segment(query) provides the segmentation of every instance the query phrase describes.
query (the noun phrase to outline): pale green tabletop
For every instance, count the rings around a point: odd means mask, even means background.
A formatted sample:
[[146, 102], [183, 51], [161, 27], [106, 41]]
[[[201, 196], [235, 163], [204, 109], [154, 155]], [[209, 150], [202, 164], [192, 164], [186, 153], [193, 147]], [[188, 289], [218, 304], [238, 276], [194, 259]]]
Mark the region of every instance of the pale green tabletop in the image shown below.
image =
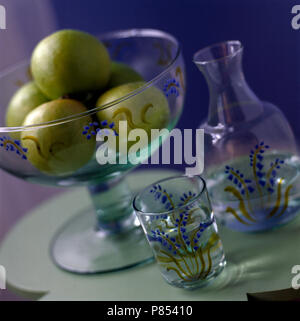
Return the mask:
[[[300, 217], [280, 229], [264, 233], [254, 234], [243, 234], [220, 227], [220, 232], [227, 256], [228, 266], [222, 274], [208, 287], [192, 291], [188, 291], [171, 287], [164, 282], [155, 263], [119, 272], [89, 276], [77, 275], [62, 271], [53, 264], [49, 256], [49, 243], [57, 229], [73, 215], [90, 206], [90, 200], [85, 189], [80, 188], [69, 191], [42, 204], [17, 224], [2, 244], [0, 251], [0, 262], [7, 270], [8, 287], [22, 296], [34, 299], [49, 300], [195, 300], [247, 300], [246, 293], [277, 290], [291, 287], [292, 274], [291, 270], [294, 265], [300, 264]], [[127, 179], [132, 189], [136, 190], [159, 179], [177, 174], [171, 171], [148, 170], [131, 173]]]

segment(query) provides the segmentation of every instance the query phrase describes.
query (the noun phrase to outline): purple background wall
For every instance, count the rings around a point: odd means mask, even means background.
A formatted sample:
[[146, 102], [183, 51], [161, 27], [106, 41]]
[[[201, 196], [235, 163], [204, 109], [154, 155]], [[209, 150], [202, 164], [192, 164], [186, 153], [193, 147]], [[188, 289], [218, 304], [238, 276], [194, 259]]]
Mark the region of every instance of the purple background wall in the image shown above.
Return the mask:
[[162, 1], [158, 0], [132, 0], [86, 1], [86, 5], [82, 5], [82, 0], [53, 0], [59, 28], [77, 28], [96, 33], [126, 28], [139, 27], [148, 27], [162, 29], [175, 35], [182, 44], [187, 66], [188, 86], [188, 91], [185, 110], [178, 127], [187, 128], [195, 128], [206, 115], [208, 102], [208, 94], [206, 85], [203, 78], [191, 61], [194, 52], [203, 47], [224, 40], [241, 40], [245, 47], [244, 68], [247, 80], [259, 97], [271, 101], [280, 106], [289, 118], [296, 132], [300, 137], [300, 128], [297, 123], [300, 118], [300, 111], [298, 107], [300, 101], [299, 86], [298, 44], [300, 39], [300, 33], [291, 28], [291, 9], [297, 1], [285, 0], [185, 0]]

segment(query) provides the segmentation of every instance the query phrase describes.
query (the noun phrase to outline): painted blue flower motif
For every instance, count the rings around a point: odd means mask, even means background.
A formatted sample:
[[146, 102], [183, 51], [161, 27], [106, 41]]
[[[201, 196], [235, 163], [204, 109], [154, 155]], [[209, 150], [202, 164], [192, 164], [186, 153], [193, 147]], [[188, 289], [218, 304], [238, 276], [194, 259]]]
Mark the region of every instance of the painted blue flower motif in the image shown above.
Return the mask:
[[255, 148], [255, 150], [251, 150], [250, 153], [249, 157], [250, 161], [250, 167], [254, 166], [253, 165], [254, 156], [256, 159], [256, 166], [259, 171], [261, 171], [262, 170], [264, 166], [262, 163], [264, 159], [263, 155], [267, 149], [271, 148], [262, 141], [261, 143], [256, 145]]
[[27, 159], [26, 153], [28, 152], [28, 149], [21, 146], [21, 142], [18, 140], [14, 140], [12, 139], [8, 136], [2, 136], [4, 137], [0, 137], [0, 147], [5, 149], [5, 150], [10, 152], [14, 152], [24, 160], [28, 160]]
[[174, 207], [172, 203], [172, 199], [173, 195], [168, 193], [164, 188], [163, 190], [160, 184], [156, 184], [158, 185], [153, 185], [151, 189], [150, 188], [150, 193], [154, 195], [155, 200], [159, 200], [164, 206], [166, 210], [172, 210]]
[[[224, 191], [232, 194], [239, 203], [239, 208], [227, 207], [226, 212], [233, 216], [240, 224], [249, 225], [262, 224], [262, 219], [266, 220], [282, 217], [289, 207], [289, 194], [294, 185], [288, 184], [288, 180], [286, 180], [280, 170], [283, 169], [284, 160], [275, 157], [275, 153], [271, 153], [266, 156], [265, 157], [266, 151], [271, 147], [263, 142], [255, 145], [249, 156], [250, 164], [250, 172], [252, 175], [251, 179], [244, 179], [241, 172], [237, 175], [238, 171], [227, 165], [224, 172], [228, 175], [228, 179], [234, 184], [239, 187], [240, 182], [242, 186], [252, 181], [254, 183], [250, 187], [255, 186], [255, 199], [260, 201], [252, 203], [252, 199], [249, 193], [239, 193], [240, 191], [234, 186], [225, 186]], [[258, 206], [260, 213], [264, 213], [266, 216], [257, 218], [256, 213]], [[271, 158], [270, 163], [267, 160]]]
[[169, 97], [171, 95], [176, 95], [174, 96], [178, 97], [180, 93], [179, 92], [180, 85], [178, 81], [174, 78], [170, 78], [172, 79], [168, 79], [165, 83], [163, 89], [164, 92], [166, 97]]
[[164, 232], [157, 229], [158, 230], [153, 230], [151, 231], [151, 235], [148, 235], [148, 238], [149, 242], [159, 242], [163, 248], [169, 252], [170, 252], [175, 255], [177, 254], [177, 250], [181, 247], [176, 246], [175, 242], [176, 242], [175, 238], [171, 237], [167, 234]]
[[275, 186], [276, 179], [278, 172], [278, 171], [281, 167], [282, 164], [284, 164], [284, 161], [277, 158], [275, 161], [270, 163], [270, 168], [267, 175], [268, 186], [268, 190], [271, 194], [272, 193], [276, 190], [274, 188]]
[[93, 122], [88, 125], [84, 126], [82, 134], [83, 135], [89, 140], [93, 137], [91, 136], [96, 136], [97, 134], [104, 135], [102, 136], [106, 135], [106, 136], [110, 134], [110, 129], [112, 129], [116, 137], [118, 134], [114, 128], [115, 128], [115, 124], [114, 122], [110, 123], [109, 124], [107, 120], [105, 120], [100, 123], [100, 124], [97, 122]]
[[[150, 242], [159, 242], [162, 250], [167, 252], [171, 255], [175, 255], [177, 253], [184, 255], [193, 251], [197, 251], [201, 246], [200, 239], [205, 231], [213, 224], [214, 218], [206, 222], [199, 223], [195, 227], [195, 219], [191, 220], [191, 216], [196, 212], [193, 210], [199, 207], [194, 205], [186, 206], [187, 203], [196, 196], [196, 193], [189, 191], [184, 192], [179, 198], [180, 202], [177, 206], [179, 206], [178, 210], [175, 210], [175, 206], [172, 194], [168, 193], [159, 183], [153, 186], [149, 191], [153, 195], [155, 199], [163, 204], [170, 203], [171, 212], [166, 215], [158, 216], [160, 215], [155, 215], [155, 223], [152, 217], [150, 218], [152, 226], [156, 226], [147, 237]], [[160, 218], [164, 216], [163, 219]]]
[[[192, 192], [193, 191], [189, 191], [184, 193], [183, 194], [180, 198], [180, 202], [181, 201], [178, 205], [178, 206], [182, 206], [188, 203], [192, 198], [196, 196], [196, 193]], [[186, 210], [188, 210], [188, 207], [186, 207]]]
[[[165, 205], [165, 210], [170, 210], [174, 209], [175, 206], [173, 202], [173, 195], [167, 191], [168, 190], [162, 188], [160, 184], [158, 184], [153, 186], [150, 190], [150, 193], [154, 195], [154, 199], [159, 201], [163, 204]], [[181, 218], [183, 218], [183, 215], [194, 206], [193, 204], [189, 206], [190, 205], [186, 205], [192, 198], [196, 196], [196, 193], [195, 193], [191, 191], [186, 191], [188, 192], [184, 192], [180, 198], [180, 202], [176, 205], [180, 207], [184, 206], [180, 215]], [[183, 222], [184, 225], [187, 222]]]
[[250, 151], [249, 160], [250, 160], [249, 164], [253, 171], [253, 179], [245, 179], [244, 174], [230, 166], [225, 166], [225, 173], [228, 174], [227, 179], [231, 181], [235, 185], [238, 187], [242, 195], [246, 194], [245, 193], [245, 185], [247, 186], [247, 190], [251, 193], [255, 192], [254, 191], [253, 182], [254, 180], [258, 188], [266, 188], [269, 193], [273, 193], [275, 190], [274, 188], [278, 171], [284, 163], [284, 161], [277, 158], [274, 162], [270, 162], [269, 169], [264, 162], [264, 153], [271, 147], [263, 142], [259, 144], [255, 145], [254, 149]]
[[253, 183], [251, 179], [245, 179], [244, 174], [230, 166], [225, 166], [225, 174], [227, 174], [227, 179], [230, 181], [238, 188], [242, 195], [244, 195], [246, 192], [253, 193], [255, 190], [253, 186]]
[[148, 238], [149, 242], [157, 242], [161, 244], [162, 248], [167, 251], [171, 254], [177, 254], [177, 251], [181, 249], [186, 251], [186, 248], [192, 247], [195, 250], [199, 249], [200, 239], [207, 228], [213, 224], [214, 218], [212, 220], [204, 223], [200, 223], [196, 235], [194, 231], [188, 231], [187, 228], [182, 227], [174, 230], [170, 233], [168, 233], [160, 229], [151, 230], [151, 234], [148, 234]]

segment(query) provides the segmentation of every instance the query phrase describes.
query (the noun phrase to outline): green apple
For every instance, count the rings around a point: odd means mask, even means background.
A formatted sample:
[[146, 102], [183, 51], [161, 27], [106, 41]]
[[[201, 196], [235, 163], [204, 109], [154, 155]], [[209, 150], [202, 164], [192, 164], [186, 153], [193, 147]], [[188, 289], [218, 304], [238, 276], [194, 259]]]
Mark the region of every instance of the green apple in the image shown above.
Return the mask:
[[[27, 158], [33, 165], [41, 171], [49, 175], [66, 175], [72, 173], [86, 164], [92, 157], [95, 151], [96, 143], [95, 139], [88, 140], [82, 133], [85, 126], [88, 126], [92, 121], [91, 116], [86, 116], [68, 121], [61, 124], [41, 126], [22, 131], [21, 136], [21, 142], [23, 147], [28, 149]], [[67, 99], [59, 99], [44, 104], [38, 107], [28, 114], [23, 124], [25, 126], [31, 126], [37, 124], [41, 124], [72, 116], [87, 111], [86, 107], [78, 101]]]
[[111, 74], [110, 79], [108, 84], [108, 88], [111, 88], [119, 86], [128, 83], [139, 81], [144, 81], [143, 77], [132, 68], [126, 64], [118, 62], [112, 62], [111, 67]]
[[32, 55], [31, 66], [33, 77], [37, 85], [48, 98], [55, 99], [60, 98], [68, 94], [100, 90], [106, 86], [110, 77], [110, 60], [108, 52], [103, 44], [95, 37], [87, 33], [75, 30], [61, 30], [43, 39], [36, 47]]
[[84, 92], [65, 95], [67, 96], [63, 98], [68, 98], [77, 100], [83, 103], [87, 108], [91, 109], [95, 108], [97, 100], [106, 90], [113, 88], [123, 84], [139, 81], [143, 81], [142, 76], [129, 66], [123, 63], [112, 61], [111, 64], [111, 73], [109, 82], [105, 90]]
[[[27, 114], [40, 105], [48, 101], [48, 99], [37, 87], [34, 82], [29, 82], [18, 89], [11, 99], [8, 106], [6, 114], [6, 125], [9, 127], [17, 127], [22, 126], [24, 120]], [[14, 133], [15, 136], [18, 133]]]
[[[126, 139], [120, 135], [119, 122], [123, 120], [127, 121], [127, 135], [130, 130], [137, 128], [143, 129], [147, 132], [149, 143], [151, 138], [150, 133], [151, 129], [160, 129], [164, 128], [168, 125], [170, 117], [170, 111], [168, 102], [162, 91], [155, 86], [151, 86], [134, 96], [111, 106], [98, 111], [97, 115], [100, 122], [105, 120], [109, 123], [115, 123], [115, 129], [118, 135], [118, 141]], [[146, 82], [134, 82], [132, 83], [126, 84], [110, 89], [98, 98], [97, 106], [102, 106], [119, 99], [144, 86]], [[132, 144], [128, 143], [128, 149]]]

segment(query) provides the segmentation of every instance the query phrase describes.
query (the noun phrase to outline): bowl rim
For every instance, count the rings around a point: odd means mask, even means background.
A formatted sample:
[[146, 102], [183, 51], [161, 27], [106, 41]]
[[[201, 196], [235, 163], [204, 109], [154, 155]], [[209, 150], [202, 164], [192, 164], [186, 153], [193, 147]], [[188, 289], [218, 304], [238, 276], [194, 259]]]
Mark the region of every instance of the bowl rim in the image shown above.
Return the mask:
[[[142, 28], [132, 28], [134, 29], [121, 30], [106, 32], [95, 36], [102, 41], [117, 37], [121, 39], [139, 37], [153, 37], [167, 39], [174, 43], [176, 46], [176, 53], [174, 57], [166, 67], [158, 74], [139, 88], [120, 98], [103, 105], [93, 108], [81, 113], [43, 123], [26, 126], [10, 127], [0, 127], [0, 132], [5, 133], [25, 131], [36, 129], [45, 128], [51, 126], [61, 125], [96, 113], [97, 111], [107, 109], [117, 104], [133, 97], [144, 91], [152, 86], [173, 68], [178, 59], [181, 55], [182, 51], [181, 45], [175, 37], [169, 33], [158, 29]], [[22, 66], [30, 64], [28, 60], [25, 60], [7, 68], [0, 72], [0, 79], [8, 75]]]

